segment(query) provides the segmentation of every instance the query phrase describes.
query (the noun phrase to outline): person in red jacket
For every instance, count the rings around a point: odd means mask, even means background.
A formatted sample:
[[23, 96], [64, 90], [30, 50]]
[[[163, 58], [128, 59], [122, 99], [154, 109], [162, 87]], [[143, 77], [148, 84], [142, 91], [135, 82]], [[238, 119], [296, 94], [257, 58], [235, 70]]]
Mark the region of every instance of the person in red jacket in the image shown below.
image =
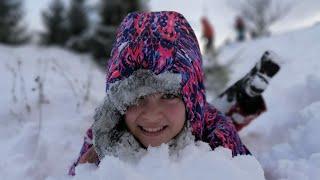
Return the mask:
[[235, 20], [235, 22], [234, 27], [237, 33], [237, 41], [239, 41], [240, 42], [245, 40], [246, 32], [246, 25], [242, 17], [238, 16], [237, 16]]
[[201, 21], [202, 27], [202, 36], [205, 40], [206, 41], [205, 48], [205, 52], [215, 51], [214, 50], [215, 32], [213, 27], [210, 23], [208, 19], [206, 17], [202, 17]]

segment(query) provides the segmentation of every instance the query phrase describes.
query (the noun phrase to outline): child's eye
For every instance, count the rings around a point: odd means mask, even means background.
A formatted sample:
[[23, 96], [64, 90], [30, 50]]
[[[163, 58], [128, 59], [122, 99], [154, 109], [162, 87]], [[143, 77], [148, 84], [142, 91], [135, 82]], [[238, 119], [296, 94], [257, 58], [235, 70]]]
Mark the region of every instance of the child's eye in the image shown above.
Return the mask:
[[144, 100], [145, 98], [145, 96], [140, 96], [138, 99], [138, 101]]
[[145, 96], [140, 96], [137, 100], [137, 105], [141, 105], [144, 101], [146, 98]]
[[179, 96], [174, 94], [163, 94], [161, 98], [164, 99], [172, 99], [179, 98]]

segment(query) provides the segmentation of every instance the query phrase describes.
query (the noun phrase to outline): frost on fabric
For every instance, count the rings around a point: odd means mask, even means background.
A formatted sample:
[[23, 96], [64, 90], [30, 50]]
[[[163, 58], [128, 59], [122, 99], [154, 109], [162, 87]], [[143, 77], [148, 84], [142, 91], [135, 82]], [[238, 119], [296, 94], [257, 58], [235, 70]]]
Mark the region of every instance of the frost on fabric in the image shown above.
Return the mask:
[[263, 78], [257, 76], [253, 77], [251, 84], [255, 87], [259, 89], [263, 89], [263, 90], [267, 88], [268, 84], [267, 82], [262, 80], [262, 78], [267, 80], [269, 81], [271, 79], [267, 76], [260, 75], [258, 76], [263, 76], [261, 77]]
[[273, 59], [271, 60], [275, 62], [280, 65], [286, 64], [285, 63], [284, 58], [280, 56], [278, 56], [280, 55], [274, 52], [275, 51], [268, 50], [269, 56], [268, 54], [269, 59]]
[[208, 144], [200, 142], [197, 144], [191, 144], [177, 154], [172, 156], [170, 155], [168, 145], [163, 145], [157, 148], [150, 147], [144, 156], [140, 160], [133, 163], [128, 163], [111, 156], [107, 156], [103, 159], [98, 168], [92, 166], [87, 164], [79, 165], [75, 179], [79, 180], [90, 179], [102, 179], [106, 178], [116, 180], [165, 180], [180, 180], [213, 179], [229, 179], [264, 180], [263, 170], [257, 161], [253, 156], [239, 156], [232, 158], [232, 152], [228, 149], [222, 148], [218, 148], [214, 151], [212, 151]]
[[[115, 130], [114, 128], [121, 119], [126, 110], [127, 107], [132, 105], [137, 104], [139, 97], [146, 96], [157, 92], [172, 93], [177, 94], [180, 90], [181, 75], [169, 72], [165, 72], [158, 75], [149, 70], [142, 70], [134, 71], [132, 75], [125, 79], [117, 81], [109, 85], [104, 102], [101, 106], [97, 108], [95, 116], [95, 121], [93, 125], [94, 145], [96, 152], [101, 160], [106, 154], [120, 157], [128, 152], [130, 154], [139, 152], [140, 154], [141, 149], [140, 145], [134, 137], [126, 129], [120, 132]], [[186, 136], [188, 131], [183, 131], [181, 136]], [[118, 138], [117, 142], [113, 141]]]
[[168, 72], [166, 72], [156, 75], [151, 71], [147, 70], [138, 70], [126, 79], [118, 81], [114, 83], [109, 85], [110, 88], [107, 92], [107, 97], [113, 105], [121, 114], [125, 113], [127, 107], [136, 104], [138, 98], [144, 96], [158, 92], [162, 92], [175, 93], [179, 92], [180, 89], [181, 75]]

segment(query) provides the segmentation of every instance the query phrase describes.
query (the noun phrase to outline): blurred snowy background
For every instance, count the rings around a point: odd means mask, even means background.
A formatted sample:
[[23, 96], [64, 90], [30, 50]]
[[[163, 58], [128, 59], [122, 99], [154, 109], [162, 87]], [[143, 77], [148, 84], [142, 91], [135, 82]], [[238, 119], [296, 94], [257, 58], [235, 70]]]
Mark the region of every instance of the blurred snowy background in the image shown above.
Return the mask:
[[[100, 168], [88, 165], [79, 166], [77, 179], [152, 179], [156, 180], [165, 179], [263, 179], [314, 180], [320, 178], [320, 144], [318, 139], [320, 124], [320, 60], [320, 1], [316, 0], [273, 0], [270, 6], [255, 6], [252, 10], [252, 4], [261, 5], [261, 0], [224, 1], [212, 0], [193, 1], [189, 0], [152, 0], [148, 1], [110, 0], [34, 0], [30, 1], [10, 0], [0, 0], [0, 78], [1, 82], [0, 111], [0, 154], [2, 155], [0, 163], [0, 179], [71, 179], [66, 175], [69, 166], [76, 157], [80, 149], [84, 132], [91, 125], [94, 109], [104, 98], [104, 69], [114, 36], [115, 29], [123, 17], [129, 12], [135, 10], [172, 10], [180, 12], [189, 20], [197, 35], [202, 48], [210, 102], [225, 87], [232, 84], [249, 71], [259, 59], [265, 50], [274, 50], [282, 59], [282, 70], [271, 80], [270, 87], [263, 93], [269, 110], [246, 128], [240, 132], [242, 139], [252, 152], [254, 157], [245, 156], [232, 159], [229, 151], [222, 148], [211, 152], [205, 144], [198, 147], [190, 146], [181, 153], [186, 155], [179, 158], [168, 157], [167, 146], [150, 149], [149, 154], [136, 165], [126, 164], [115, 158], [109, 157], [102, 162]], [[210, 49], [206, 50], [208, 38], [203, 35], [203, 25], [200, 18], [207, 18], [214, 33], [214, 40]], [[235, 18], [241, 16], [246, 26], [243, 40], [237, 40], [238, 33], [235, 27]], [[262, 12], [265, 13], [264, 29], [258, 28]], [[266, 21], [272, 15], [278, 16], [275, 21]], [[250, 12], [246, 11], [246, 2], [249, 2]], [[209, 86], [212, 84], [219, 84], [220, 88]], [[251, 15], [255, 8], [260, 13]], [[249, 17], [255, 17], [256, 22]]]

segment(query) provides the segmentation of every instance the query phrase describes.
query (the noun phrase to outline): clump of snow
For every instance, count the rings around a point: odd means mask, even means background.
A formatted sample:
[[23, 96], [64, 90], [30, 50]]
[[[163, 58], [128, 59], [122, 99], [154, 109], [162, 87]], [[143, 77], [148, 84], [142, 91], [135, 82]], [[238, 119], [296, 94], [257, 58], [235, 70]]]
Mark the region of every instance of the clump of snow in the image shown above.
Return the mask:
[[312, 104], [303, 109], [299, 114], [302, 121], [294, 128], [288, 129], [288, 142], [277, 144], [272, 147], [271, 151], [263, 153], [260, 158], [264, 165], [267, 174], [272, 177], [280, 176], [281, 178], [290, 180], [301, 179], [317, 179], [320, 175], [320, 145], [319, 140], [317, 135], [319, 131], [320, 123], [320, 114], [319, 110], [320, 106], [320, 101]]
[[[178, 156], [173, 157], [169, 155], [168, 145], [163, 145], [157, 148], [149, 148], [147, 153], [143, 156], [141, 160], [135, 163], [130, 163], [124, 162], [115, 157], [107, 156], [103, 159], [98, 168], [93, 165], [88, 164], [80, 165], [77, 169], [77, 174], [75, 179], [79, 180], [92, 179], [106, 179], [104, 178], [119, 180], [164, 180], [178, 180], [182, 179], [186, 180], [207, 179], [245, 179], [260, 180], [264, 179], [264, 174], [262, 168], [253, 156], [238, 156], [232, 159], [232, 152], [228, 149], [222, 148], [218, 148], [214, 151], [211, 150], [208, 144], [200, 143], [197, 146], [193, 144], [188, 146], [180, 152]], [[52, 180], [55, 178], [47, 178]]]

